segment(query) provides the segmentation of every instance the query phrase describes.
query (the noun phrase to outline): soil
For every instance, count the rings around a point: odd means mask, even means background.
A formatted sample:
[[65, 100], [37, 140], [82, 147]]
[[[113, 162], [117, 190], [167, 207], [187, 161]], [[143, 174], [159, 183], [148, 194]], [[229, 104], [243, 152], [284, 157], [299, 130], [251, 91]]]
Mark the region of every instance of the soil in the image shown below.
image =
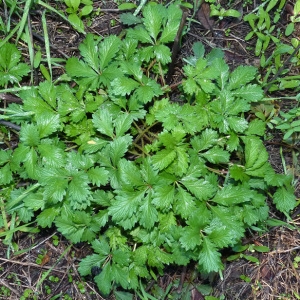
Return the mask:
[[[11, 252], [4, 243], [0, 240], [0, 295], [0, 299], [20, 299], [27, 289], [34, 291], [40, 295], [37, 299], [68, 299], [61, 296], [68, 294], [71, 299], [104, 299], [91, 278], [81, 278], [77, 271], [79, 260], [91, 253], [88, 245], [82, 244], [70, 247], [69, 243], [54, 230], [44, 230], [38, 234], [17, 232], [14, 236], [15, 253]], [[224, 261], [225, 267], [222, 280], [217, 274], [214, 278], [206, 279], [198, 277], [194, 278], [195, 282], [213, 285], [213, 296], [231, 300], [236, 299], [300, 299], [300, 261], [300, 235], [298, 228], [300, 221], [300, 211], [296, 209], [288, 221], [289, 226], [277, 226], [266, 232], [248, 232], [243, 244], [268, 246], [271, 252], [263, 253], [247, 251], [243, 255], [251, 255], [259, 260], [259, 264], [243, 258], [228, 262], [225, 258], [232, 254], [229, 250], [224, 252]], [[208, 51], [219, 46], [225, 51], [225, 59], [232, 68], [247, 64], [259, 67], [259, 60], [254, 54], [255, 40], [245, 42], [244, 38], [250, 30], [249, 24], [240, 19], [226, 18], [222, 21], [209, 19], [203, 22], [203, 11], [193, 16], [190, 10], [189, 17], [194, 19], [187, 34], [182, 38], [181, 49], [178, 53], [171, 84], [176, 85], [181, 79], [182, 59], [191, 55], [193, 44], [197, 41], [202, 42]], [[278, 173], [288, 172], [294, 175], [296, 197], [300, 198], [299, 139], [293, 146], [283, 143], [280, 133], [269, 129], [265, 143], [270, 157], [270, 162]], [[85, 36], [78, 33], [56, 15], [48, 12], [46, 16], [52, 56], [58, 58], [66, 58], [79, 55], [78, 46]], [[94, 1], [95, 10], [101, 9], [92, 19], [85, 19], [86, 31], [102, 36], [122, 33], [123, 27], [119, 20], [119, 13], [116, 2], [109, 1]], [[32, 31], [35, 45], [44, 51], [43, 33], [41, 19], [41, 12], [38, 8], [30, 14]], [[162, 287], [173, 278], [179, 278], [183, 281], [189, 279], [194, 270], [194, 265], [186, 269], [169, 269], [159, 280]], [[230, 7], [240, 10], [245, 15], [254, 10], [264, 1], [252, 1], [243, 7], [243, 1], [229, 1]], [[285, 9], [277, 26], [284, 32], [291, 10]], [[275, 219], [286, 221], [286, 216], [280, 215], [271, 205], [271, 216]], [[286, 110], [294, 106], [294, 102], [280, 102], [277, 109]], [[57, 65], [54, 72], [56, 78], [63, 74], [63, 68]], [[201, 300], [205, 297], [199, 292], [194, 292], [192, 300]], [[1, 95], [6, 103], [19, 100], [7, 95]], [[20, 41], [19, 45], [25, 57], [28, 57], [28, 49]], [[36, 72], [34, 79], [36, 85], [44, 77]], [[292, 75], [299, 71], [287, 64]], [[66, 9], [58, 2], [54, 2], [52, 6]], [[4, 9], [0, 5], [0, 16], [4, 19]], [[228, 1], [220, 1], [223, 6], [228, 8]], [[49, 272], [46, 279], [42, 280], [45, 272]], [[293, 7], [295, 0], [287, 3]], [[33, 294], [26, 299], [35, 299]], [[18, 22], [18, 17], [14, 16], [14, 22]], [[300, 29], [293, 34], [296, 38]], [[281, 97], [280, 93], [271, 95]], [[291, 95], [295, 95], [295, 91], [290, 91]], [[176, 100], [176, 90], [173, 96]], [[272, 48], [267, 51], [272, 52]]]

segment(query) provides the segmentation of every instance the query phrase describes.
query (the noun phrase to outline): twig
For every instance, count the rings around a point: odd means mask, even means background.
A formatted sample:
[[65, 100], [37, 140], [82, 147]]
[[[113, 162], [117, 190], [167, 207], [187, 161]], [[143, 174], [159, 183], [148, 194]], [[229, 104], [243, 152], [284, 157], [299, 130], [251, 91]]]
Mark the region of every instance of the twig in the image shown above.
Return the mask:
[[297, 250], [299, 250], [300, 248], [300, 246], [298, 246], [296, 247], [284, 250], [276, 250], [269, 252], [268, 253], [268, 254], [272, 254], [285, 253], [291, 252]]
[[184, 27], [188, 14], [188, 10], [182, 7], [183, 12], [180, 24], [176, 35], [172, 49], [172, 53], [171, 64], [170, 64], [167, 76], [167, 83], [170, 83], [172, 75], [174, 70], [176, 57], [179, 50], [180, 42], [180, 41]]
[[9, 127], [18, 131], [22, 130], [21, 129], [21, 128], [20, 126], [8, 121], [2, 120], [0, 120], [0, 124], [5, 125], [3, 126]]
[[14, 289], [10, 286], [12, 285], [7, 284], [4, 280], [0, 279], [0, 284], [1, 284], [10, 290], [15, 294], [18, 296], [19, 299], [20, 295], [17, 290]]

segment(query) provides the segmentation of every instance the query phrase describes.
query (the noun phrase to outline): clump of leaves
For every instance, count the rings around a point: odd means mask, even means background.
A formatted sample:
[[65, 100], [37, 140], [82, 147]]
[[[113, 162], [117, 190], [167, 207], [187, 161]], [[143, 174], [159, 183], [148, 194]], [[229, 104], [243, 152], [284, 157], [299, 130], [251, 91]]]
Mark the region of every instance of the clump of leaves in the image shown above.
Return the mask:
[[[248, 66], [240, 66], [231, 73], [221, 50], [215, 50], [205, 56], [203, 44], [194, 45], [195, 55], [187, 59], [188, 64], [184, 68], [185, 79], [181, 85], [183, 105], [170, 101], [170, 96], [163, 83], [170, 55], [169, 43], [175, 38], [182, 12], [174, 3], [167, 8], [151, 2], [143, 10], [143, 24], [128, 30], [123, 40], [114, 35], [103, 39], [89, 34], [80, 46], [81, 59], [69, 58], [66, 67], [67, 73], [77, 84], [75, 88], [63, 83], [55, 85], [47, 81], [32, 89], [20, 92], [23, 105], [10, 105], [7, 114], [11, 121], [21, 124], [20, 142], [14, 150], [0, 151], [1, 183], [11, 187], [11, 191], [7, 197], [7, 214], [19, 213], [18, 222], [29, 222], [37, 214], [37, 222], [40, 227], [56, 226], [63, 235], [74, 243], [90, 242], [94, 253], [81, 261], [79, 271], [82, 276], [91, 274], [93, 266], [101, 271], [94, 279], [102, 293], [108, 295], [117, 285], [126, 290], [138, 290], [142, 279], [149, 280], [154, 273], [162, 274], [165, 266], [171, 264], [183, 266], [196, 261], [199, 272], [208, 273], [223, 270], [220, 250], [235, 245], [244, 235], [246, 229], [258, 225], [268, 218], [267, 196], [271, 196], [277, 208], [286, 214], [295, 207], [295, 203], [290, 177], [276, 174], [268, 162], [268, 154], [261, 140], [265, 130], [265, 124], [259, 120], [248, 122], [243, 114], [250, 110], [250, 103], [262, 100], [263, 94], [260, 86], [254, 83], [256, 68]], [[30, 183], [25, 189], [14, 185], [21, 180]]]
[[26, 64], [21, 62], [21, 53], [14, 44], [7, 43], [1, 47], [0, 56], [0, 87], [8, 87], [9, 83], [13, 85], [19, 83], [25, 75], [26, 77], [30, 71], [30, 67]]

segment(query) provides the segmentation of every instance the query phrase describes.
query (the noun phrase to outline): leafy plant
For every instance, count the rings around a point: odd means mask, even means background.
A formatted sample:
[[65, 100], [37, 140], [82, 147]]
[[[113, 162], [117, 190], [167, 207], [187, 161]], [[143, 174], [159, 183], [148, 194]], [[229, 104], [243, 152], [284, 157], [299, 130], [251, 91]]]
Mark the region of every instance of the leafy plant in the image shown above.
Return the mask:
[[299, 18], [300, 10], [300, 1], [298, 0], [297, 0], [294, 6], [294, 10], [293, 11], [294, 13], [290, 18], [291, 23], [286, 27], [285, 34], [287, 36], [291, 35], [294, 31], [295, 27], [295, 23], [296, 23], [300, 22], [300, 16]]
[[66, 11], [69, 15], [68, 16], [68, 20], [72, 23], [77, 25], [75, 26], [84, 30], [84, 25], [81, 19], [85, 16], [90, 15], [93, 10], [93, 1], [89, 0], [64, 0], [65, 3], [67, 7]]
[[[247, 228], [255, 228], [268, 218], [267, 197], [271, 197], [279, 210], [287, 214], [296, 204], [290, 177], [276, 174], [268, 162], [268, 154], [261, 140], [265, 130], [263, 122], [255, 120], [248, 122], [244, 114], [250, 110], [251, 103], [262, 100], [263, 91], [255, 81], [256, 68], [243, 65], [230, 72], [220, 49], [206, 55], [202, 43], [194, 44], [194, 56], [188, 58], [184, 70], [185, 78], [180, 87], [182, 104], [170, 101], [170, 90], [164, 83], [171, 52], [168, 44], [174, 41], [181, 16], [181, 9], [175, 3], [167, 7], [154, 3], [148, 3], [143, 10], [143, 23], [127, 30], [124, 40], [114, 35], [104, 38], [88, 35], [80, 46], [81, 58], [70, 58], [66, 65], [67, 75], [77, 84], [73, 87], [65, 83], [54, 84], [48, 81], [40, 83], [38, 87], [21, 91], [22, 105], [11, 104], [5, 112], [4, 118], [21, 125], [19, 144], [14, 150], [0, 150], [1, 183], [11, 189], [5, 194], [7, 218], [18, 213], [17, 222], [29, 222], [37, 215], [37, 224], [43, 228], [55, 225], [62, 234], [74, 243], [89, 242], [94, 252], [81, 261], [79, 271], [82, 276], [90, 275], [94, 267], [100, 271], [94, 278], [101, 292], [106, 295], [117, 288], [142, 292], [143, 282], [163, 273], [165, 266], [171, 264], [183, 266], [194, 262], [201, 273], [219, 272], [223, 269], [220, 250], [236, 245], [244, 235]], [[28, 182], [26, 187], [17, 187], [16, 182]]]
[[7, 43], [1, 47], [0, 56], [0, 86], [7, 88], [10, 84], [13, 85], [18, 84], [22, 79], [25, 76], [30, 72], [30, 67], [26, 64], [21, 62], [21, 53], [14, 44]]

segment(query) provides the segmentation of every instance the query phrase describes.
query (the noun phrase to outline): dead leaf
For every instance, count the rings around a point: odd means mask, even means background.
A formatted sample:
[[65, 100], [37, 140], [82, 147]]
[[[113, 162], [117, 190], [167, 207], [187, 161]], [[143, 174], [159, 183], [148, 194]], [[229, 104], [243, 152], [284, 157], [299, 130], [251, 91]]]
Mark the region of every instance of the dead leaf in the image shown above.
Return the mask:
[[209, 4], [204, 2], [201, 6], [197, 13], [197, 17], [200, 22], [205, 29], [212, 30], [214, 25], [214, 19], [210, 17], [210, 6]]

